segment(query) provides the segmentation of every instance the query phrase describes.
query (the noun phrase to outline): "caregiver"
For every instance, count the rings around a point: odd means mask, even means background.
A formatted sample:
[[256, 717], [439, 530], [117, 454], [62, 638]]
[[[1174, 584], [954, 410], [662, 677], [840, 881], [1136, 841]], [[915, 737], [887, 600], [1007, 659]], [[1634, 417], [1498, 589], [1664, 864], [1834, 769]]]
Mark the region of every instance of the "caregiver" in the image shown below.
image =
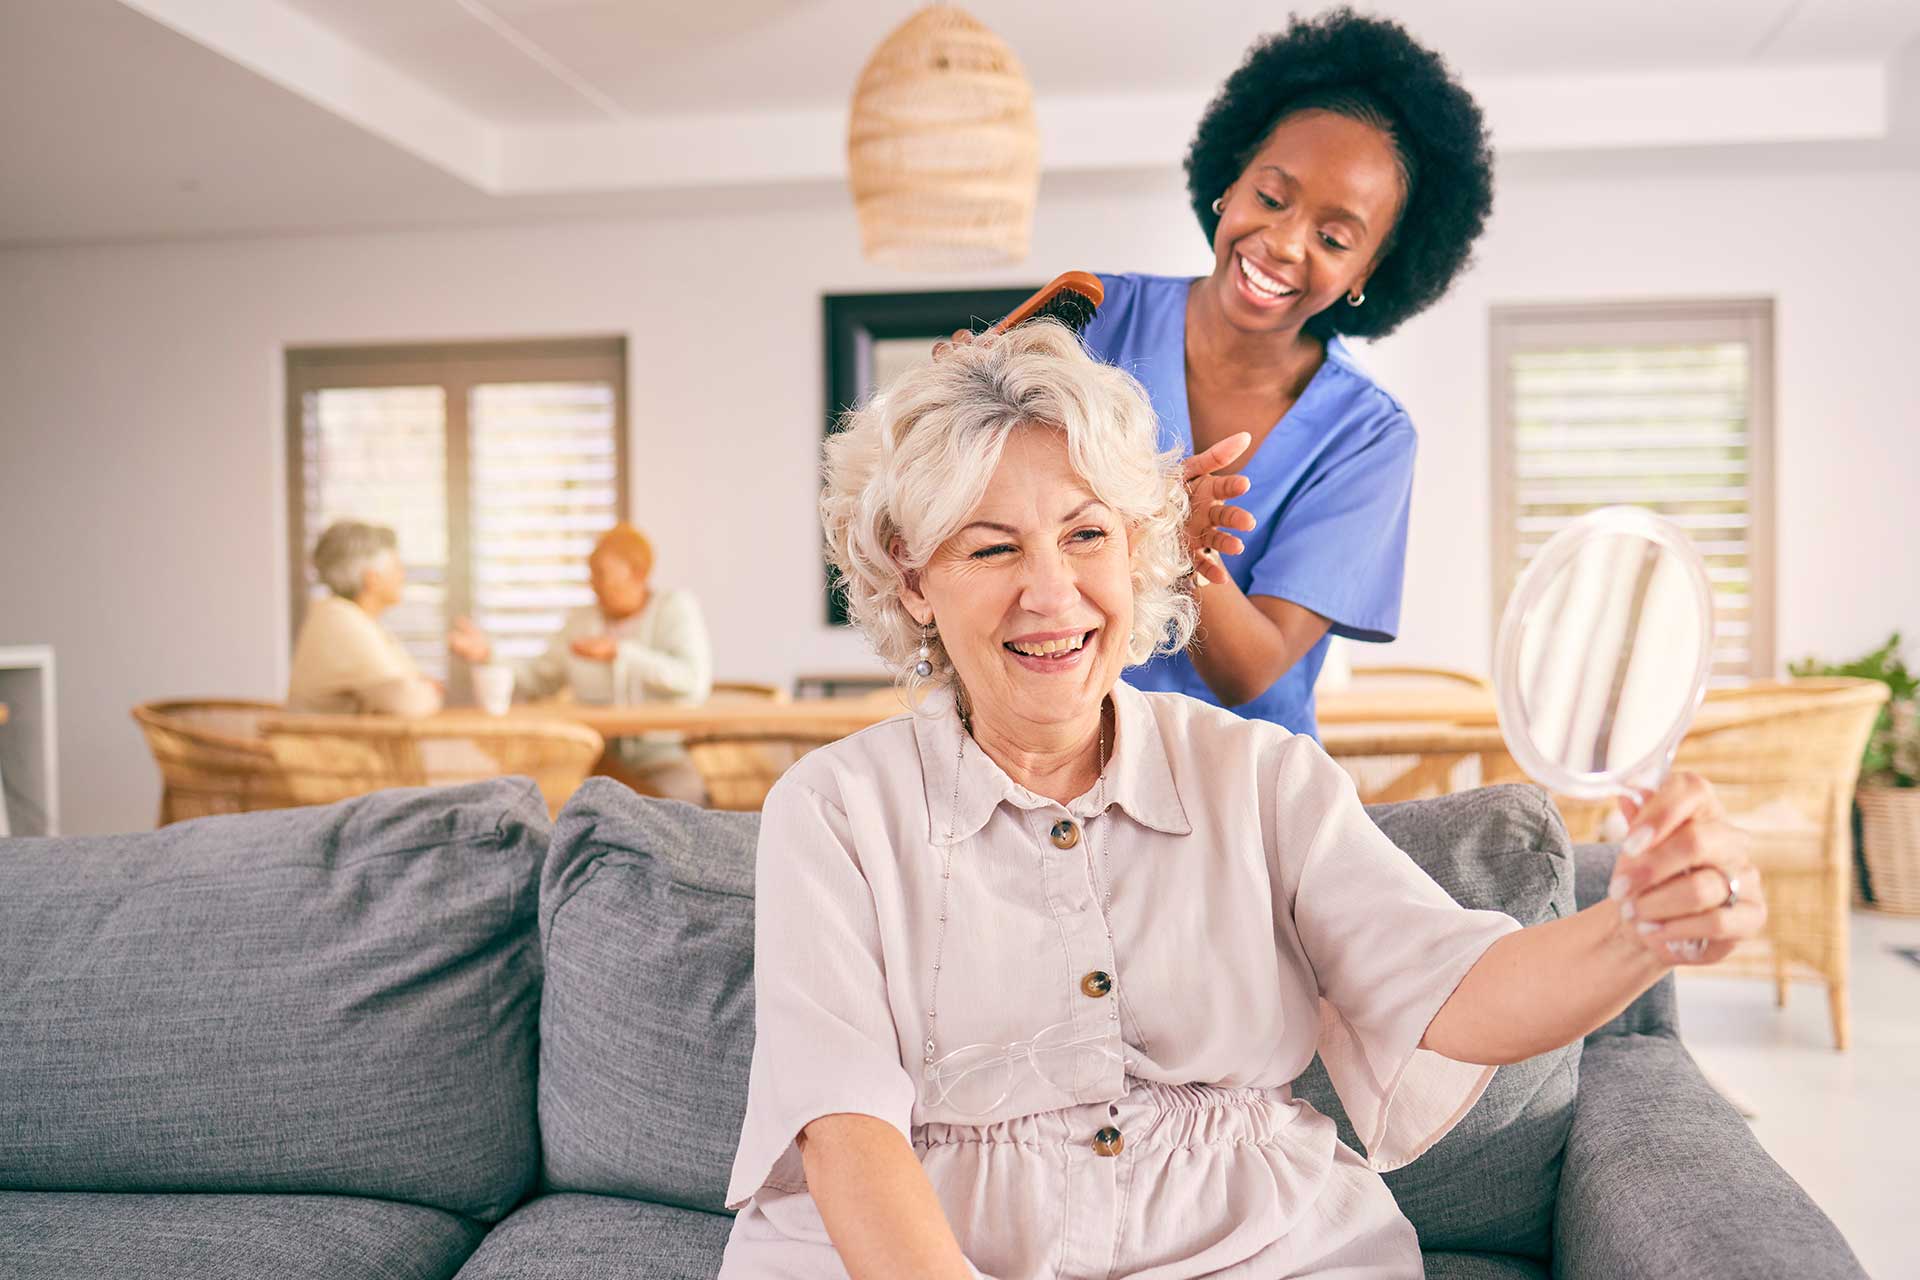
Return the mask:
[[1191, 650], [1163, 655], [1127, 674], [1136, 688], [1181, 692], [1307, 734], [1316, 731], [1313, 690], [1331, 635], [1386, 642], [1397, 632], [1416, 438], [1408, 413], [1355, 362], [1341, 336], [1381, 337], [1440, 298], [1463, 266], [1492, 206], [1492, 159], [1478, 107], [1438, 57], [1396, 24], [1340, 9], [1258, 42], [1203, 115], [1186, 162], [1191, 203], [1213, 246], [1214, 268], [1207, 277], [1103, 276], [1106, 298], [1083, 337], [1093, 353], [1144, 383], [1160, 420], [1162, 447], [1197, 455], [1188, 469], [1219, 472], [1193, 481], [1192, 546], [1229, 553], [1206, 570], [1197, 640]]

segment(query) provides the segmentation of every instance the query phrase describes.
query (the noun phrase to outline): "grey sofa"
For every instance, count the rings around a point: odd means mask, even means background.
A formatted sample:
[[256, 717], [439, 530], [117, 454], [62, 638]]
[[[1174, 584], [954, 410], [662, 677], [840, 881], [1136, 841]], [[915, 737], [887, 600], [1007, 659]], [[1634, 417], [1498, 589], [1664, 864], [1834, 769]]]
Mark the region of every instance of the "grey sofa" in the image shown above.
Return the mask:
[[[552, 827], [530, 782], [509, 780], [434, 791], [392, 792], [326, 808], [205, 819], [138, 836], [0, 841], [0, 1277], [527, 1278], [712, 1277], [730, 1225], [721, 1203], [743, 1104], [752, 1033], [752, 859], [758, 819], [642, 799], [605, 780], [589, 781]], [[1433, 1277], [1857, 1277], [1861, 1270], [1839, 1234], [1703, 1081], [1677, 1037], [1670, 983], [1663, 983], [1584, 1044], [1503, 1071], [1467, 1121], [1390, 1184], [1419, 1231]], [[1605, 850], [1574, 850], [1537, 791], [1511, 787], [1375, 811], [1381, 825], [1459, 899], [1536, 922], [1598, 898], [1609, 871]], [[1339, 1118], [1326, 1082], [1310, 1071], [1300, 1090]]]

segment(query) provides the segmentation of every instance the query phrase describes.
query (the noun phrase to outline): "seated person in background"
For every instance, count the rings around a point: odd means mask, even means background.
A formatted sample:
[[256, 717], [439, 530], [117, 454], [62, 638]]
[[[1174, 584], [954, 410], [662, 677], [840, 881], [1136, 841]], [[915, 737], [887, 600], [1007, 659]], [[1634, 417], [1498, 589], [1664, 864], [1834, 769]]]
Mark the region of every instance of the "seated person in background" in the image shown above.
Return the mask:
[[386, 714], [413, 717], [432, 715], [441, 709], [444, 693], [438, 684], [421, 674], [410, 655], [377, 619], [401, 599], [406, 575], [391, 528], [345, 519], [331, 524], [316, 542], [311, 561], [330, 595], [310, 602], [294, 651], [287, 700], [289, 711]]
[[[702, 612], [691, 592], [652, 589], [649, 584], [654, 558], [650, 543], [637, 529], [623, 521], [600, 537], [589, 558], [590, 580], [597, 604], [571, 611], [543, 655], [514, 665], [516, 692], [530, 698], [546, 697], [568, 688], [581, 703], [623, 705], [650, 701], [703, 702], [712, 686], [712, 653]], [[644, 794], [702, 802], [706, 792], [677, 735], [649, 735], [611, 740], [601, 770]], [[450, 651], [472, 665], [492, 661], [492, 643], [469, 619], [460, 618], [449, 638]]]

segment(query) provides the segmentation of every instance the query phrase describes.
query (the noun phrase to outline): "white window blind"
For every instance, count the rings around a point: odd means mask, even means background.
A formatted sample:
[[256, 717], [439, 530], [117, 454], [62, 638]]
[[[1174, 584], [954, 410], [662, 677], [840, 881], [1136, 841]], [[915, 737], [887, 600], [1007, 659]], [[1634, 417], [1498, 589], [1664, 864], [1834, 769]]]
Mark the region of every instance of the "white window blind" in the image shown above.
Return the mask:
[[[330, 388], [307, 392], [302, 404], [304, 517], [299, 535], [308, 553], [328, 524], [347, 517], [392, 526], [407, 574], [403, 600], [381, 619], [429, 675], [445, 676], [444, 639], [450, 620], [447, 610], [446, 427], [445, 392], [439, 385], [368, 388]], [[306, 598], [323, 592], [307, 556], [301, 578]]]
[[289, 351], [290, 498], [294, 509], [295, 634], [307, 600], [320, 589], [312, 573], [309, 553], [320, 532], [335, 518], [357, 518], [393, 527], [408, 574], [406, 598], [382, 619], [429, 674], [462, 684], [465, 672], [446, 658], [445, 635], [453, 617], [471, 615], [506, 659], [539, 653], [568, 610], [592, 602], [586, 560], [594, 539], [625, 514], [625, 340]]
[[1716, 599], [1714, 677], [1722, 681], [1772, 674], [1771, 305], [1764, 302], [1497, 308], [1493, 319], [1495, 550], [1496, 609], [1501, 606], [1523, 568], [1553, 535], [1587, 510], [1615, 504], [1642, 506], [1664, 515], [1685, 530], [1705, 560]]
[[541, 653], [569, 610], [592, 602], [587, 559], [596, 538], [619, 519], [620, 476], [614, 387], [605, 381], [489, 384], [473, 387], [471, 405], [474, 614], [476, 623], [491, 636], [501, 657], [520, 658]]

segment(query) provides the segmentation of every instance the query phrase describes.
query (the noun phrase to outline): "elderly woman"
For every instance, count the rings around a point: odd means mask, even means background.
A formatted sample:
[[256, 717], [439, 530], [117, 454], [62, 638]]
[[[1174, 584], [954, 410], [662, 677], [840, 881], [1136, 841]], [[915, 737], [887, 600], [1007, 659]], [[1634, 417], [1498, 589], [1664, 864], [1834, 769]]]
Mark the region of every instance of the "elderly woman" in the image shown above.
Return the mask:
[[[698, 599], [684, 590], [654, 590], [650, 581], [655, 559], [650, 541], [633, 526], [622, 521], [598, 538], [587, 562], [595, 603], [569, 612], [543, 654], [515, 665], [515, 689], [533, 699], [569, 690], [580, 703], [620, 705], [659, 700], [702, 702], [711, 694], [713, 656]], [[601, 769], [642, 793], [700, 802], [706, 793], [678, 738], [667, 734], [615, 739]], [[448, 641], [454, 654], [475, 665], [492, 661], [492, 644], [467, 618], [458, 619]]]
[[337, 520], [317, 539], [312, 558], [317, 575], [331, 594], [309, 603], [293, 655], [287, 702], [291, 711], [373, 713], [417, 717], [437, 713], [443, 702], [441, 686], [421, 674], [412, 658], [378, 619], [402, 598], [406, 574], [393, 529], [353, 520]]
[[[1174, 693], [1140, 691], [1118, 681], [1124, 668], [1185, 643], [1194, 625], [1178, 454], [1157, 452], [1152, 408], [1128, 375], [1093, 361], [1062, 328], [1041, 323], [965, 346], [900, 380], [830, 441], [823, 522], [855, 616], [886, 660], [952, 694], [809, 755], [780, 780], [765, 804], [757, 877], [757, 1040], [746, 1116], [727, 1200], [738, 1212], [723, 1277], [1420, 1276], [1419, 1245], [1378, 1174], [1418, 1158], [1472, 1106], [1496, 1068], [1584, 1036], [1674, 965], [1668, 940], [1704, 937], [1715, 960], [1765, 918], [1746, 848], [1703, 783], [1677, 779], [1638, 809], [1611, 901], [1527, 930], [1501, 914], [1462, 909], [1370, 823], [1344, 773], [1311, 738]], [[1366, 1148], [1358, 1154], [1287, 1087], [1319, 1051]]]

